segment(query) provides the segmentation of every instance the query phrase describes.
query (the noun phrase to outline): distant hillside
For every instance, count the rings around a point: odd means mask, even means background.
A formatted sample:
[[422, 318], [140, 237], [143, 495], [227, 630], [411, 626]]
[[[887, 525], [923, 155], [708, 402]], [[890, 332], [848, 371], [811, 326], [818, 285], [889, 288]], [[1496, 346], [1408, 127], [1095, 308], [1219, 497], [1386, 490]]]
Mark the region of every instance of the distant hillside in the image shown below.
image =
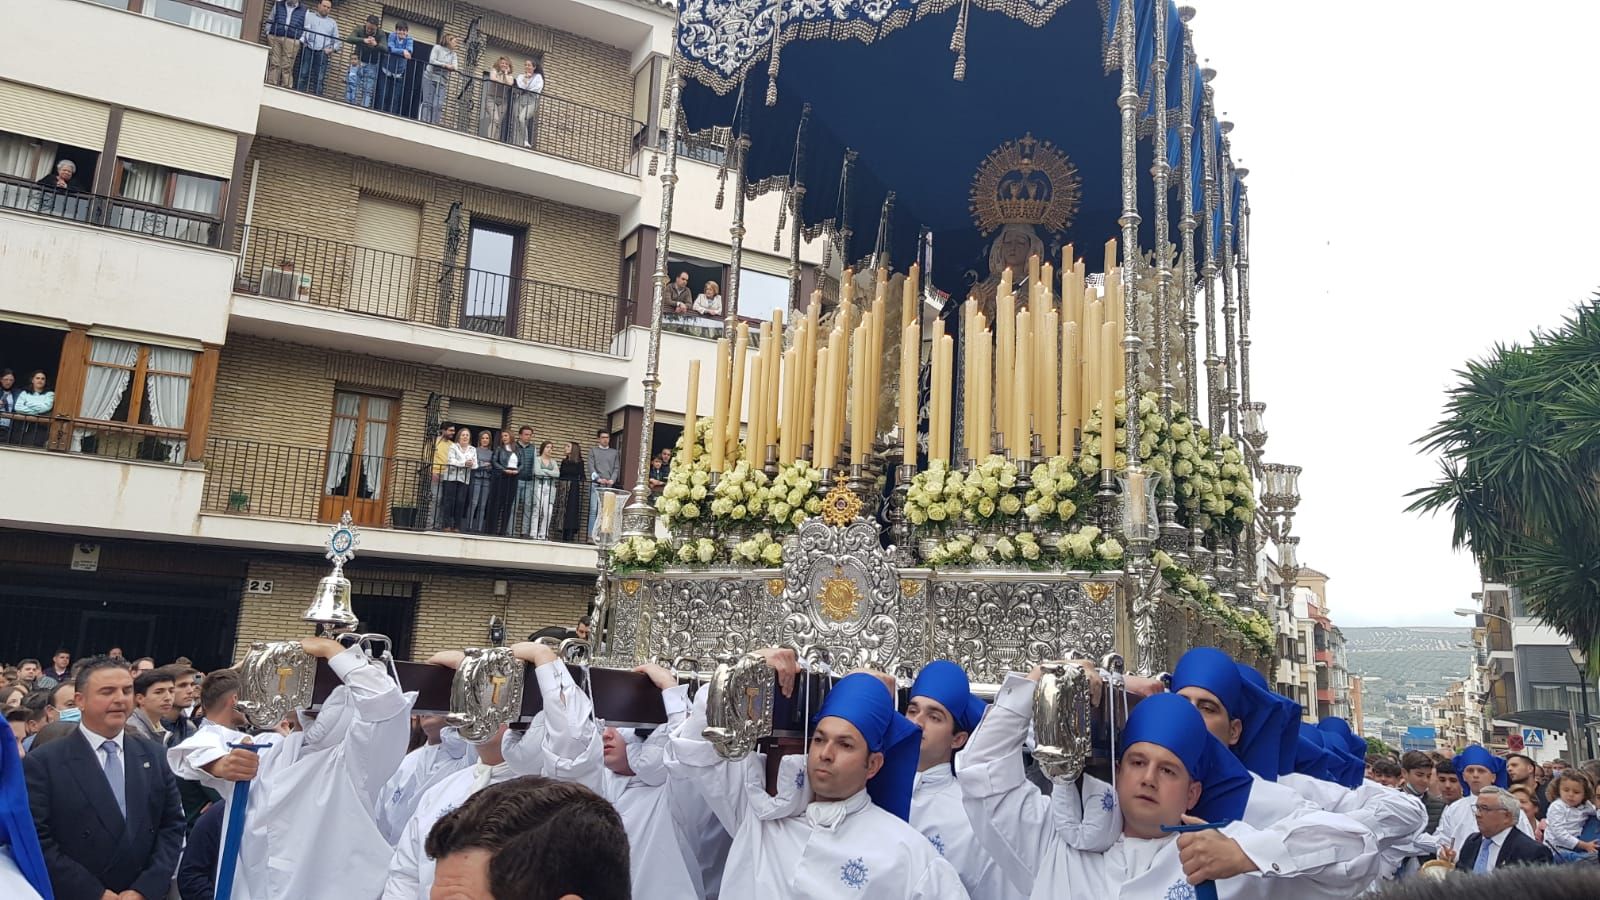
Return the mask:
[[1385, 627], [1349, 627], [1340, 629], [1346, 638], [1347, 665], [1352, 674], [1382, 679], [1374, 688], [1381, 694], [1419, 694], [1442, 697], [1451, 681], [1466, 676], [1471, 664], [1471, 650], [1457, 645], [1471, 642], [1470, 628], [1418, 627], [1405, 628]]

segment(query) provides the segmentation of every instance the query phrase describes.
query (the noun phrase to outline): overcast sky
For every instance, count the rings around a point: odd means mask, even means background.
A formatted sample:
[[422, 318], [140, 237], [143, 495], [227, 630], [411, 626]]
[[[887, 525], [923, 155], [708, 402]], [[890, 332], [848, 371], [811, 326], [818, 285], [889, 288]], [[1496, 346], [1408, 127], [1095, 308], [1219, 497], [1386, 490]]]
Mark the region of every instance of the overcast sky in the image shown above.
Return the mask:
[[1235, 122], [1233, 155], [1251, 170], [1252, 395], [1268, 404], [1266, 459], [1303, 465], [1302, 503], [1295, 521], [1303, 563], [1330, 574], [1329, 599], [1335, 621], [1343, 625], [1465, 624], [1451, 609], [1469, 604], [1480, 583], [1470, 557], [1451, 552], [1449, 518], [1426, 519], [1404, 512], [1406, 491], [1433, 479], [1438, 465], [1410, 444], [1440, 417], [1444, 392], [1465, 360], [1485, 356], [1496, 342], [1520, 341], [1534, 328], [1554, 327], [1573, 305], [1600, 287], [1600, 183], [1593, 163], [1600, 123], [1589, 110], [1594, 35], [1600, 32], [1600, 2], [1564, 0], [1523, 5], [1362, 0], [1315, 4], [1262, 0], [1196, 0], [1195, 44], [1216, 70], [1217, 107]]

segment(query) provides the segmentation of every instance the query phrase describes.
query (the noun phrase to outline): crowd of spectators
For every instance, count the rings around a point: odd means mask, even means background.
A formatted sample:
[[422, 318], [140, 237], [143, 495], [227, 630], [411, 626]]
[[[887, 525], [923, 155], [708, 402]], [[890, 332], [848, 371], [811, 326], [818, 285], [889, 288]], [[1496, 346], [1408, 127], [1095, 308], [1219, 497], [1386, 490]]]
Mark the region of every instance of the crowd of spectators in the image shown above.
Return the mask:
[[[562, 448], [550, 440], [535, 442], [533, 428], [525, 424], [515, 432], [449, 424], [441, 428], [433, 447], [429, 529], [439, 531], [549, 540], [558, 532], [562, 541], [573, 542], [578, 536], [586, 457], [576, 441]], [[594, 471], [592, 459], [587, 470]]]
[[[243, 729], [237, 672], [227, 668], [203, 675], [182, 656], [162, 666], [148, 656], [129, 661], [117, 646], [102, 655], [74, 660], [70, 651], [60, 648], [45, 664], [31, 657], [0, 668], [0, 699], [15, 739], [0, 755], [0, 780], [7, 819], [0, 827], [0, 849], [9, 865], [0, 866], [0, 896], [80, 898], [212, 900], [215, 890], [226, 807], [220, 794], [200, 780], [185, 778], [174, 759], [204, 726]], [[483, 885], [480, 895], [505, 898], [579, 896], [596, 900], [622, 900], [629, 896], [628, 839], [616, 810], [606, 800], [577, 784], [530, 777], [493, 785], [445, 816], [426, 837], [426, 852], [437, 862], [440, 882]], [[287, 740], [316, 718], [302, 710], [254, 740], [260, 744]], [[439, 742], [438, 729], [413, 716], [407, 753]], [[230, 755], [206, 773], [227, 779], [263, 777]], [[327, 659], [345, 649], [336, 642], [318, 638], [305, 641], [309, 652]], [[563, 637], [588, 633], [587, 618], [577, 630], [546, 629]]]
[[508, 56], [500, 56], [478, 74], [467, 70], [459, 40], [454, 34], [441, 33], [436, 44], [420, 46], [406, 21], [398, 21], [387, 31], [380, 16], [369, 15], [342, 39], [330, 0], [320, 0], [314, 8], [301, 0], [275, 0], [262, 25], [269, 50], [266, 83], [316, 95], [324, 95], [328, 71], [337, 64], [345, 66], [345, 102], [437, 125], [445, 124], [446, 112], [455, 109], [451, 126], [528, 149], [537, 149], [539, 111], [546, 83], [541, 61], [525, 58], [519, 69]]
[[55, 402], [54, 391], [49, 389], [47, 373], [37, 369], [28, 375], [25, 385], [11, 368], [0, 369], [0, 444], [6, 443], [37, 447], [44, 447], [50, 434], [49, 417], [54, 410]]

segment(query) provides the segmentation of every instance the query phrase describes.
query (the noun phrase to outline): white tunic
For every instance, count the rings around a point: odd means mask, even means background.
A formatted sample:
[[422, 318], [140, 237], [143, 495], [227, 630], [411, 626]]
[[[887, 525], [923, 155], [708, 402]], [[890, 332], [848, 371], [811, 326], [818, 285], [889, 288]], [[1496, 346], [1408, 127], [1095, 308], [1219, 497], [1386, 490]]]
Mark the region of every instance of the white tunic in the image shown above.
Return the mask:
[[1300, 773], [1280, 775], [1276, 783], [1290, 788], [1324, 811], [1343, 814], [1366, 826], [1373, 834], [1379, 849], [1378, 881], [1394, 880], [1407, 858], [1424, 854], [1415, 842], [1427, 827], [1427, 811], [1419, 798], [1369, 779], [1353, 789]]
[[397, 840], [415, 811], [423, 793], [450, 775], [475, 763], [476, 755], [469, 744], [461, 738], [456, 728], [448, 727], [441, 730], [439, 743], [420, 746], [406, 755], [398, 770], [385, 786], [380, 802], [378, 825], [392, 845]]
[[[406, 696], [383, 668], [371, 662], [360, 648], [351, 648], [328, 661], [348, 690], [348, 702], [336, 703], [332, 696], [309, 730], [282, 737], [267, 734], [253, 739], [273, 746], [262, 751], [258, 774], [251, 786], [233, 892], [234, 900], [297, 900], [312, 896], [359, 900], [377, 897], [391, 851], [375, 821], [377, 797], [402, 760], [409, 735], [408, 711], [414, 696]], [[235, 783], [212, 777], [201, 768], [229, 753], [226, 743], [237, 741], [243, 734], [209, 723], [188, 739], [168, 751], [168, 761], [177, 777], [201, 781], [231, 803]]]
[[955, 868], [973, 900], [1022, 900], [1028, 893], [1010, 886], [991, 856], [978, 844], [963, 806], [961, 789], [951, 765], [945, 764], [918, 773], [913, 794], [910, 821]]
[[[1432, 834], [1424, 833], [1415, 842], [1427, 852], [1437, 854], [1442, 846], [1450, 846], [1458, 855], [1468, 837], [1479, 832], [1474, 812], [1475, 796], [1466, 795], [1448, 805], [1442, 813], [1436, 830]], [[1533, 831], [1525, 815], [1518, 809], [1516, 827], [1529, 837], [1533, 838]]]
[[[956, 760], [967, 816], [980, 843], [988, 850], [1016, 889], [1031, 890], [1034, 898], [1078, 896], [1161, 897], [1183, 879], [1174, 843], [1124, 838], [1115, 795], [1106, 784], [1086, 775], [1082, 791], [1071, 785], [1058, 787], [1047, 801], [1025, 777], [1020, 753], [1030, 721], [1035, 682], [1009, 674], [988, 713]], [[1315, 811], [1280, 786], [1254, 780], [1243, 819], [1222, 829], [1257, 866], [1257, 871], [1218, 883], [1219, 896], [1277, 895], [1292, 888], [1295, 897], [1351, 897], [1368, 883], [1377, 849], [1368, 830], [1346, 817]], [[1108, 833], [1116, 834], [1107, 848], [1099, 848]], [[1148, 869], [1128, 868], [1129, 860], [1148, 865]], [[1257, 820], [1274, 823], [1269, 829], [1258, 826]]]
[[382, 900], [428, 900], [434, 879], [435, 861], [425, 853], [426, 839], [435, 822], [458, 807], [473, 794], [485, 787], [515, 778], [517, 774], [506, 764], [492, 766], [476, 763], [469, 768], [454, 772], [423, 794], [412, 817], [405, 827], [394, 847], [382, 893]]
[[8, 900], [41, 900], [39, 894], [23, 875], [13, 859], [9, 846], [0, 846], [0, 897], [4, 897]]
[[765, 791], [765, 755], [753, 753], [738, 761], [725, 760], [704, 737], [706, 691], [698, 693], [692, 714], [669, 741], [668, 765], [672, 778], [684, 779], [702, 795], [734, 837], [720, 888], [725, 898], [776, 900], [846, 897], [867, 900], [959, 900], [968, 896], [954, 868], [910, 825], [872, 803], [865, 790], [835, 803], [813, 802], [802, 756], [785, 756], [779, 767], [779, 796], [770, 798]]
[[1578, 807], [1569, 806], [1565, 801], [1558, 797], [1550, 803], [1546, 821], [1545, 842], [1547, 846], [1556, 851], [1577, 851], [1576, 843], [1581, 839], [1581, 834], [1589, 819], [1597, 816], [1594, 804], [1587, 801]]
[[535, 671], [544, 699], [546, 776], [583, 784], [613, 804], [621, 817], [629, 839], [633, 896], [666, 900], [699, 900], [704, 894], [697, 857], [684, 829], [675, 822], [664, 755], [670, 731], [685, 719], [687, 686], [677, 686], [662, 693], [669, 721], [628, 755], [634, 776], [618, 775], [604, 764], [602, 731], [594, 717], [591, 698], [576, 687], [564, 663], [554, 662], [538, 666]]

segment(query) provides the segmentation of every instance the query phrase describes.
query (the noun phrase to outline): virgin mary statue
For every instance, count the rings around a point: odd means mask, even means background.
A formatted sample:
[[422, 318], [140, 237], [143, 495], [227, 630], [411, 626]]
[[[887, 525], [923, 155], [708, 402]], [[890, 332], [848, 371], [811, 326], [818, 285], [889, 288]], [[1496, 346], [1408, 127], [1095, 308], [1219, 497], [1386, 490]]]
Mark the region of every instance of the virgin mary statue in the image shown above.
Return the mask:
[[1027, 284], [1029, 258], [1035, 255], [1047, 260], [1047, 246], [1041, 228], [1055, 240], [1067, 228], [1078, 206], [1080, 183], [1075, 169], [1064, 153], [1048, 141], [1038, 141], [1029, 134], [1020, 139], [1005, 142], [990, 153], [977, 170], [969, 195], [972, 220], [985, 237], [998, 231], [988, 248], [986, 273], [969, 291], [989, 321], [993, 321], [996, 291], [1006, 269], [1010, 268], [1019, 309], [1025, 305], [1032, 286]]

